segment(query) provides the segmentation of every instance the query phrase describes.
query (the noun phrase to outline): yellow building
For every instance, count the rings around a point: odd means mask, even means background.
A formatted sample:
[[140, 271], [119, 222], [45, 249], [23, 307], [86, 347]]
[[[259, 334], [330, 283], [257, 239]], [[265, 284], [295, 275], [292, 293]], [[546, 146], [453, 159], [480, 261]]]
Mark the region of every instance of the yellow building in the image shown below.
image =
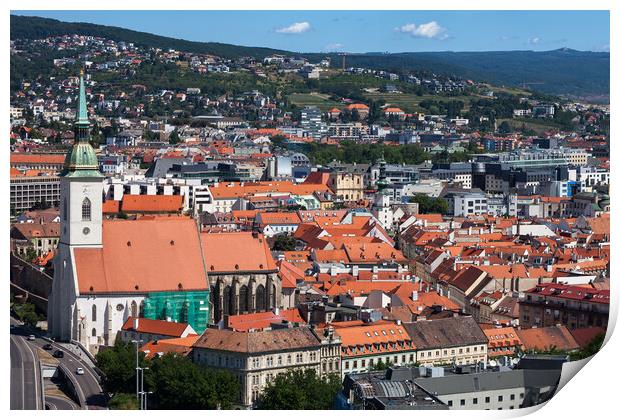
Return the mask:
[[363, 175], [344, 172], [334, 172], [330, 174], [327, 186], [335, 193], [337, 199], [347, 202], [360, 200], [364, 198], [364, 184]]

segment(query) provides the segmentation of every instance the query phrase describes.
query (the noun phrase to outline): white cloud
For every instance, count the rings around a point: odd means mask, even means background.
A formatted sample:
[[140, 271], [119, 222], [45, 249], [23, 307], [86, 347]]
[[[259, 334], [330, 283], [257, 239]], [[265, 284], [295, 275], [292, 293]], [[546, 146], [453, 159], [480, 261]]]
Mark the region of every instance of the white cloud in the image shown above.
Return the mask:
[[340, 50], [344, 47], [344, 45], [340, 43], [330, 43], [325, 46], [324, 50], [327, 52], [339, 51]]
[[402, 26], [395, 28], [395, 30], [399, 32], [408, 34], [413, 37], [414, 37], [443, 40], [448, 38], [447, 29], [441, 26], [435, 21], [429, 22], [417, 25], [414, 23], [408, 23]]
[[540, 43], [541, 41], [542, 40], [538, 37], [532, 37], [528, 39], [528, 44], [530, 44], [535, 45]]
[[290, 25], [286, 27], [284, 27], [277, 29], [276, 30], [277, 33], [290, 34], [298, 34], [306, 32], [310, 30], [311, 26], [309, 22], [298, 22]]

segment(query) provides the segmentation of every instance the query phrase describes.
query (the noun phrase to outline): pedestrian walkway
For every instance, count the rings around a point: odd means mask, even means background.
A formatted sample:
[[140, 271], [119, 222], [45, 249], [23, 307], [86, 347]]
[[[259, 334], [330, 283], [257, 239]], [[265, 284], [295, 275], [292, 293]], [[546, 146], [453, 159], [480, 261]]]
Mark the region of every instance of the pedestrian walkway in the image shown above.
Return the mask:
[[55, 344], [63, 348], [79, 357], [82, 362], [92, 368], [95, 368], [93, 361], [85, 352], [81, 347], [77, 345], [72, 343], [68, 343], [56, 342]]

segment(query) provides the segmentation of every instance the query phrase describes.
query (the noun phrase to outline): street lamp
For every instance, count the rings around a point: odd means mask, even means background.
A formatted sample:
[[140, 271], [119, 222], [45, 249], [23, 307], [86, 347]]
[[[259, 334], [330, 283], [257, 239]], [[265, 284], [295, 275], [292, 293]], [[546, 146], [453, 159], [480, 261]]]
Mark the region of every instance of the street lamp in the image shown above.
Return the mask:
[[143, 404], [141, 404], [141, 410], [147, 410], [147, 403], [148, 395], [154, 393], [151, 391], [141, 391], [140, 393], [142, 397], [143, 401]]
[[141, 396], [140, 403], [140, 409], [142, 410], [146, 410], [146, 393], [144, 390], [144, 370], [149, 370], [148, 366], [143, 368], [139, 368], [141, 373], [140, 378], [140, 392], [139, 392]]
[[136, 398], [140, 400], [139, 391], [140, 393], [139, 382], [139, 345], [144, 341], [142, 340], [132, 340], [130, 341], [136, 345]]

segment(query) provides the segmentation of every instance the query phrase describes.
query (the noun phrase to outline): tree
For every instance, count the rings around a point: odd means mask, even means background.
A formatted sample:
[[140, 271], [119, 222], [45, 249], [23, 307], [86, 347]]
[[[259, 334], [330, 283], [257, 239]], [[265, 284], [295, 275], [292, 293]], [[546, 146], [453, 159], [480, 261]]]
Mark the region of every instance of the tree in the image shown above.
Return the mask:
[[[136, 376], [136, 363], [135, 348], [132, 344], [117, 342], [114, 347], [103, 349], [96, 356], [96, 365], [104, 374], [103, 386], [107, 392], [116, 393], [130, 393], [135, 392]], [[140, 352], [139, 357], [140, 366], [145, 366], [144, 353]]]
[[30, 303], [25, 303], [21, 304], [13, 304], [12, 308], [13, 312], [18, 319], [22, 321], [27, 325], [35, 327], [37, 323], [40, 319], [39, 315], [36, 313], [34, 304]]
[[383, 360], [380, 360], [375, 364], [371, 367], [372, 372], [373, 371], [381, 371], [385, 370], [391, 366], [392, 364], [392, 362], [388, 360], [387, 363], [382, 361]]
[[411, 202], [418, 203], [419, 206], [418, 210], [420, 214], [436, 213], [445, 214], [448, 212], [448, 204], [446, 200], [442, 198], [434, 198], [430, 197], [426, 194], [419, 193], [414, 195], [411, 200]]
[[275, 236], [274, 244], [273, 245], [272, 250], [279, 251], [295, 251], [296, 240], [292, 237], [285, 234], [281, 234]]
[[31, 208], [31, 210], [46, 210], [50, 208], [51, 206], [46, 200], [45, 198], [41, 198], [43, 199], [40, 201], [35, 202]]
[[169, 139], [169, 143], [172, 144], [178, 144], [180, 141], [180, 139], [177, 128], [176, 130], [175, 128], [170, 134]]
[[605, 333], [601, 333], [592, 339], [585, 347], [581, 349], [571, 356], [571, 360], [578, 360], [586, 358], [595, 355], [601, 348], [603, 344], [605, 336]]
[[303, 410], [326, 410], [332, 408], [334, 399], [341, 388], [341, 381], [338, 375], [331, 375], [327, 378], [322, 378], [317, 375], [315, 370], [311, 369], [295, 369], [280, 374], [271, 382], [266, 387], [260, 395], [256, 403], [256, 409], [262, 409], [273, 410], [280, 409]]
[[28, 248], [26, 251], [25, 260], [29, 262], [34, 262], [34, 261], [38, 256], [37, 252], [32, 248]]
[[117, 393], [109, 400], [108, 404], [108, 408], [114, 410], [139, 410], [138, 400], [136, 398], [135, 394], [121, 393]]
[[512, 132], [512, 128], [508, 121], [504, 121], [499, 125], [498, 130], [499, 132], [503, 134], [507, 134], [511, 132]]
[[160, 409], [230, 409], [236, 401], [239, 394], [239, 382], [228, 371], [208, 369], [195, 364], [188, 358], [169, 353], [153, 360], [152, 364], [145, 377], [149, 388], [153, 393], [151, 406]]

